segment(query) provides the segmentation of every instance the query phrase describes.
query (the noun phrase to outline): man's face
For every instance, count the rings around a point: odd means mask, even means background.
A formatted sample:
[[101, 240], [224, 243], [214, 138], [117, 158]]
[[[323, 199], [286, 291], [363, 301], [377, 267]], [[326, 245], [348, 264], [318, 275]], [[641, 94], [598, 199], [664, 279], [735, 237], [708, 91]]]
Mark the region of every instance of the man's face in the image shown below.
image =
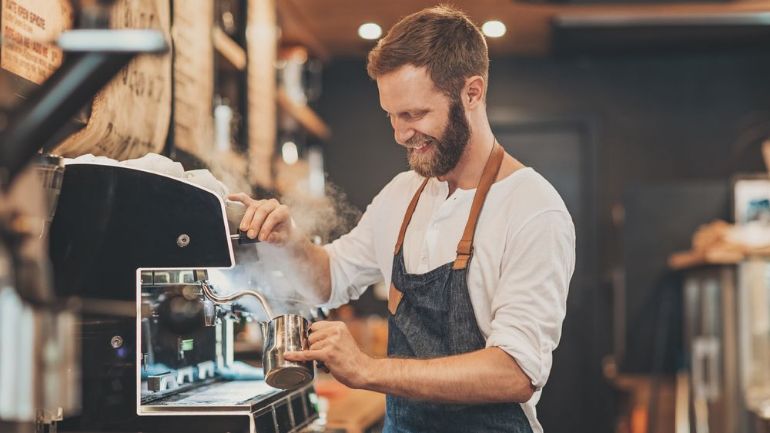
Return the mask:
[[394, 129], [395, 140], [406, 148], [410, 167], [423, 177], [444, 176], [457, 165], [470, 137], [470, 128], [462, 105], [458, 98], [452, 100], [434, 86], [426, 68], [406, 65], [377, 79], [381, 105], [386, 112]]

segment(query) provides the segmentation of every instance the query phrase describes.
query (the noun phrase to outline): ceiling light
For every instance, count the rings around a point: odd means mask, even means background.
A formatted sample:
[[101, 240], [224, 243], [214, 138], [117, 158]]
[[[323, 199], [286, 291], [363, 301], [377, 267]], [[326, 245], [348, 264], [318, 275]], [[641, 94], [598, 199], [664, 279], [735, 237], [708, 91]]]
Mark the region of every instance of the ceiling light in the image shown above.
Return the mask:
[[482, 26], [482, 32], [488, 37], [493, 38], [497, 38], [503, 36], [506, 32], [506, 28], [505, 24], [500, 21], [496, 20], [492, 20], [485, 22]]
[[287, 165], [291, 165], [295, 164], [298, 160], [298, 149], [296, 144], [291, 141], [286, 141], [282, 146], [282, 159]]
[[363, 23], [358, 29], [358, 34], [361, 38], [369, 40], [375, 40], [379, 38], [382, 34], [382, 29], [378, 24], [374, 23]]

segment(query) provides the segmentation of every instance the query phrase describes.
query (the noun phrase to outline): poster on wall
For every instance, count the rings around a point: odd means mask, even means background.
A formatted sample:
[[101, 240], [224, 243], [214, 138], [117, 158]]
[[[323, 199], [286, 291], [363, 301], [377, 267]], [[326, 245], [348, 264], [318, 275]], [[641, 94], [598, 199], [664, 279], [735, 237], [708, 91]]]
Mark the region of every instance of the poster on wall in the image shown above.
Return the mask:
[[0, 68], [37, 84], [44, 82], [59, 66], [62, 60], [62, 52], [54, 43], [59, 33], [72, 27], [73, 13], [69, 2], [65, 0], [3, 0], [0, 21], [2, 25], [2, 44], [0, 44]]
[[[93, 100], [90, 118], [86, 127], [69, 137], [55, 149], [55, 153], [65, 156], [72, 157], [89, 153], [121, 160], [139, 157], [150, 152], [160, 153], [164, 149], [171, 112], [171, 52], [161, 55], [142, 55], [136, 58], [113, 79]], [[111, 23], [113, 28], [148, 28], [161, 30], [170, 42], [170, 8], [168, 0], [118, 0], [111, 9]]]

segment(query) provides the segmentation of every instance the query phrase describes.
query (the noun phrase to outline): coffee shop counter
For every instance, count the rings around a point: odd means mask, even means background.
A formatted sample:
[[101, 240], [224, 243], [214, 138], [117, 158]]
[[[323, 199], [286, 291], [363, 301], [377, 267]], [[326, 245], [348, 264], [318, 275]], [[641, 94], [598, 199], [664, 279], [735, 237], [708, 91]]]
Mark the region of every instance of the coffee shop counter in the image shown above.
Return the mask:
[[326, 411], [326, 428], [331, 429], [340, 429], [348, 433], [364, 433], [381, 426], [384, 418], [386, 405], [384, 394], [366, 390], [352, 389], [336, 381], [330, 374], [318, 374], [315, 384], [316, 391], [320, 397], [328, 401], [328, 407]]

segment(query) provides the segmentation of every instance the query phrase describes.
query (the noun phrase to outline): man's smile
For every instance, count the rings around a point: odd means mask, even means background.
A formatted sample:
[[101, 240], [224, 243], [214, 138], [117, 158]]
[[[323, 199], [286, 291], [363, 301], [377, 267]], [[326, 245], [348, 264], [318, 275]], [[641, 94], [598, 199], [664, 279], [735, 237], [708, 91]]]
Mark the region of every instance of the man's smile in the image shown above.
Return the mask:
[[411, 150], [418, 153], [423, 153], [427, 151], [433, 143], [426, 141], [422, 143], [417, 145], [411, 146], [408, 148]]

